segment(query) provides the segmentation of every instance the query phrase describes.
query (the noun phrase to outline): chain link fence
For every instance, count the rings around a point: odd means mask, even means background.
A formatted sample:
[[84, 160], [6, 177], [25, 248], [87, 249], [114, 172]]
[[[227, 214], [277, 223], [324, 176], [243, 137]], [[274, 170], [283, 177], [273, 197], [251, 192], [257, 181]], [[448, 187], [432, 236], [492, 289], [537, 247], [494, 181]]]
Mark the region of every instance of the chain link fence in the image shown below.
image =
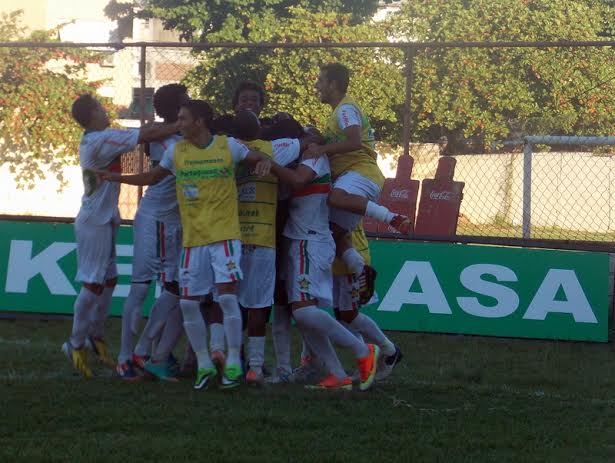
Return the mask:
[[[208, 98], [210, 89], [199, 83], [197, 71], [206, 72], [209, 52], [248, 50], [256, 61], [277, 49], [289, 55], [301, 52], [306, 67], [325, 60], [344, 59], [347, 50], [371, 51], [374, 63], [386, 65], [395, 71], [399, 88], [381, 88], [374, 80], [373, 105], [394, 91], [401, 95], [391, 111], [397, 122], [376, 127], [390, 135], [386, 143], [378, 143], [379, 164], [387, 177], [394, 177], [399, 156], [411, 155], [413, 162], [409, 178], [420, 182], [414, 197], [406, 198], [416, 203], [417, 232], [428, 202], [451, 199], [446, 190], [431, 191], [423, 200], [424, 181], [436, 178], [439, 162], [444, 157], [455, 158], [453, 181], [463, 183], [452, 232], [419, 234], [419, 238], [449, 241], [610, 250], [615, 238], [615, 193], [610, 192], [615, 170], [613, 144], [599, 143], [527, 143], [527, 135], [607, 135], [613, 133], [609, 93], [615, 96], [615, 63], [611, 42], [556, 43], [471, 43], [275, 44], [174, 44], [162, 43], [114, 44], [80, 44], [106, 55], [102, 65], [92, 66], [88, 75], [94, 80], [106, 79], [98, 93], [111, 99], [116, 107], [119, 126], [136, 127], [155, 118], [152, 101], [155, 90], [168, 83], [185, 82], [193, 96]], [[285, 69], [275, 68], [276, 78], [305, 82], [305, 88], [292, 97], [297, 101], [315, 99], [311, 73], [294, 65]], [[120, 200], [122, 218], [133, 219], [142, 190], [123, 185]], [[149, 167], [142, 150], [125, 155], [122, 161], [124, 172], [141, 172]], [[276, 85], [265, 77], [265, 88], [270, 92], [268, 113], [290, 110], [276, 99]], [[230, 95], [245, 73], [232, 80], [219, 82], [215, 93]], [[70, 47], [65, 44], [4, 44], [0, 47]], [[313, 122], [312, 114], [295, 111], [300, 123]], [[430, 220], [439, 221], [436, 207]]]

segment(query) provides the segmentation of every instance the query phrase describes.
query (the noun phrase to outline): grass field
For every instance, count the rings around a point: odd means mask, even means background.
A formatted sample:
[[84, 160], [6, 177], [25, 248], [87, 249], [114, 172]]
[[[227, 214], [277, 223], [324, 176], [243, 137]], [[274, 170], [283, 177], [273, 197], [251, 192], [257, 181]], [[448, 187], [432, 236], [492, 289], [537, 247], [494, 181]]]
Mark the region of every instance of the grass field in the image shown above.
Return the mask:
[[[368, 392], [316, 393], [297, 386], [194, 392], [189, 382], [124, 384], [99, 367], [100, 377], [87, 382], [73, 375], [69, 364], [58, 349], [69, 333], [70, 321], [21, 321], [0, 321], [0, 461], [53, 461], [80, 462], [103, 461], [139, 462], [188, 461], [279, 461], [360, 462], [365, 461], [444, 462], [615, 462], [615, 352], [612, 344], [565, 343], [442, 335], [391, 333], [407, 356], [389, 380]], [[118, 345], [119, 320], [109, 321], [109, 339], [114, 347]]]

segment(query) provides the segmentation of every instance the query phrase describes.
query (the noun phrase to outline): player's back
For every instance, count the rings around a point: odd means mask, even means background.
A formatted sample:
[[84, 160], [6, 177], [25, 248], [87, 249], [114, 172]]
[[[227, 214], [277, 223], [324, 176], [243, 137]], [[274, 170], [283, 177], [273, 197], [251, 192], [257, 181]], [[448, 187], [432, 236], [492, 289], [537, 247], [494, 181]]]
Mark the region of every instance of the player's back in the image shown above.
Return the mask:
[[[169, 175], [158, 183], [147, 188], [143, 197], [139, 205], [139, 212], [143, 214], [163, 220], [179, 220], [179, 214], [176, 191], [175, 176]], [[158, 165], [166, 151], [173, 148], [177, 142], [183, 138], [179, 135], [175, 134], [162, 141], [152, 142], [149, 145], [149, 155], [152, 168]]]
[[83, 172], [84, 192], [82, 203], [77, 220], [97, 224], [104, 224], [119, 216], [118, 207], [120, 184], [104, 180], [102, 181], [90, 169], [105, 170], [116, 172], [121, 172], [121, 154], [131, 151], [137, 146], [139, 135], [138, 130], [104, 129], [106, 130], [86, 132], [82, 138], [79, 149], [80, 163]]

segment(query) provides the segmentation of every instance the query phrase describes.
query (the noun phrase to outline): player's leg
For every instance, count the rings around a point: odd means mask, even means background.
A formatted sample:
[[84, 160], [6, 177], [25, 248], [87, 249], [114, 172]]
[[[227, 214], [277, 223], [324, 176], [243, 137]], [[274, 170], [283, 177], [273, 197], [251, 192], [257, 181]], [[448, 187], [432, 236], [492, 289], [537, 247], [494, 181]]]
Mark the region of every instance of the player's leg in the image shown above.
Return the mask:
[[[324, 306], [332, 306], [332, 281], [331, 266], [334, 256], [334, 250], [330, 242], [323, 243], [300, 240], [292, 241], [289, 253], [289, 261], [288, 274], [289, 282], [287, 288], [293, 308], [293, 315], [300, 329], [317, 332], [325, 336], [335, 345], [352, 350], [358, 363], [361, 376], [361, 390], [367, 389], [373, 381], [377, 364], [376, 361], [379, 350], [375, 345], [367, 345], [359, 340], [336, 320], [318, 308], [317, 304]], [[343, 378], [337, 378], [337, 383], [330, 378], [327, 382], [327, 388], [331, 384], [336, 384], [341, 387], [339, 381], [346, 382], [346, 374]]]
[[115, 362], [110, 355], [108, 347], [105, 341], [105, 324], [111, 308], [113, 292], [117, 283], [117, 269], [116, 260], [115, 239], [119, 226], [119, 218], [105, 225], [105, 237], [106, 243], [109, 247], [106, 266], [104, 287], [102, 292], [97, 301], [96, 309], [91, 312], [90, 323], [86, 344], [103, 364], [111, 368], [115, 368]]
[[223, 374], [224, 366], [226, 362], [225, 345], [224, 316], [221, 308], [219, 304], [213, 300], [213, 295], [201, 302], [201, 311], [205, 319], [210, 330], [210, 350], [212, 360], [220, 376]]
[[180, 302], [184, 328], [197, 359], [197, 375], [194, 386], [195, 389], [203, 389], [209, 387], [215, 380], [217, 373], [210, 357], [207, 342], [207, 331], [205, 322], [200, 310], [200, 299], [212, 291], [214, 278], [211, 267], [210, 260], [209, 246], [199, 246], [184, 249], [181, 261], [180, 280], [181, 289]]
[[247, 308], [248, 320], [247, 326], [248, 336], [248, 362], [249, 368], [246, 374], [246, 382], [250, 384], [259, 385], [264, 382], [264, 370], [266, 325], [269, 318], [273, 301], [275, 282], [275, 264], [276, 256], [275, 249], [259, 246], [243, 245], [241, 263], [243, 278], [238, 284], [238, 297], [240, 305]]
[[[376, 202], [380, 193], [380, 187], [375, 183], [369, 179], [355, 172], [346, 172], [336, 179], [333, 185], [333, 188], [328, 198], [329, 205], [334, 209], [357, 215], [361, 217], [367, 216], [388, 224], [395, 228], [403, 234], [409, 234], [411, 229], [411, 219], [405, 216], [394, 213], [384, 206]], [[347, 230], [349, 231], [354, 229], [354, 227]]]
[[162, 379], [174, 378], [176, 371], [176, 362], [170, 353], [182, 335], [182, 325], [181, 310], [179, 306], [179, 262], [181, 251], [181, 226], [179, 222], [171, 221], [156, 221], [157, 234], [156, 245], [156, 255], [151, 260], [151, 269], [156, 271], [157, 278], [162, 287], [162, 292], [150, 311], [150, 316], [137, 345], [134, 352], [137, 357], [146, 353], [145, 349], [153, 345], [156, 339], [156, 346], [149, 361], [145, 365], [145, 369], [149, 372]]
[[224, 389], [238, 386], [242, 372], [240, 354], [242, 339], [242, 323], [241, 312], [237, 296], [237, 283], [242, 280], [241, 261], [241, 240], [227, 240], [209, 245], [211, 260], [211, 268], [214, 274], [216, 291], [215, 297], [222, 310], [224, 318], [223, 322], [228, 349], [224, 371], [221, 384]]
[[104, 290], [104, 284], [109, 264], [109, 256], [113, 253], [112, 246], [113, 240], [112, 231], [109, 226], [102, 226], [79, 222], [75, 222], [75, 232], [77, 244], [77, 262], [78, 266], [76, 280], [82, 282], [82, 287], [75, 301], [73, 322], [70, 339], [62, 345], [62, 350], [71, 361], [76, 371], [85, 377], [92, 377], [93, 375], [87, 360], [86, 339], [89, 332], [93, 315], [96, 312], [100, 297]]
[[351, 274], [346, 275], [339, 275], [334, 277], [334, 284], [337, 288], [336, 292], [338, 297], [335, 301], [335, 317], [342, 323], [352, 332], [359, 335], [368, 342], [379, 346], [381, 351], [382, 357], [379, 362], [378, 369], [375, 379], [383, 379], [391, 373], [393, 369], [401, 360], [403, 356], [400, 349], [387, 337], [376, 323], [368, 316], [360, 312], [359, 291], [360, 288], [358, 276]]

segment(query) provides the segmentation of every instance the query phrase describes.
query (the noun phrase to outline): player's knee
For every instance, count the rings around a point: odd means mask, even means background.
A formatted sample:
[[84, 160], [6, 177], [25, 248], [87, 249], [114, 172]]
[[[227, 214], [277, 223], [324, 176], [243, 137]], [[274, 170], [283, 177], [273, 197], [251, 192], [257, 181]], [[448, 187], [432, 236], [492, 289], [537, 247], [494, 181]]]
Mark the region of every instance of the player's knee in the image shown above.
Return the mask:
[[177, 296], [179, 296], [179, 286], [178, 282], [174, 281], [170, 281], [172, 282], [164, 282], [163, 284], [163, 288], [167, 291]]
[[267, 309], [248, 309], [248, 325], [247, 327], [249, 336], [258, 336], [260, 337], [265, 336], [266, 332], [267, 313]]
[[338, 321], [343, 322], [350, 324], [356, 318], [358, 314], [358, 309], [346, 310], [335, 309], [334, 312], [335, 312], [335, 316]]
[[101, 295], [104, 289], [104, 285], [103, 284], [91, 283], [83, 283], [83, 287], [87, 289], [89, 291], [93, 293], [97, 296]]

